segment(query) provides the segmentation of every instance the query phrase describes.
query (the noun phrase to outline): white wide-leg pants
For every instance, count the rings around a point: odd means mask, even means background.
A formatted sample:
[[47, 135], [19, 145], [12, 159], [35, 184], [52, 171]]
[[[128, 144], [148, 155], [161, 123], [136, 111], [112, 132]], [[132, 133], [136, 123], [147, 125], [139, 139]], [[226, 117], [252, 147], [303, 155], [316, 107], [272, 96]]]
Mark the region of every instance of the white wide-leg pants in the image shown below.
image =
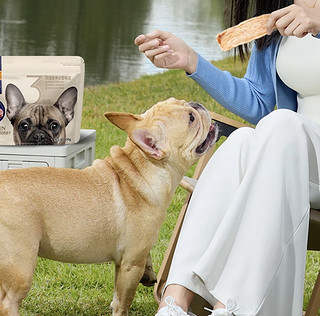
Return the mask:
[[301, 316], [302, 310], [306, 252], [310, 202], [313, 207], [320, 207], [319, 179], [320, 151], [320, 127], [306, 117], [288, 110], [276, 110], [259, 122], [255, 129], [249, 128], [242, 128], [234, 132], [217, 151], [207, 165], [192, 196], [176, 249], [168, 279], [167, 284], [180, 284], [200, 295], [213, 305], [217, 299], [225, 304], [235, 315], [284, 316]]

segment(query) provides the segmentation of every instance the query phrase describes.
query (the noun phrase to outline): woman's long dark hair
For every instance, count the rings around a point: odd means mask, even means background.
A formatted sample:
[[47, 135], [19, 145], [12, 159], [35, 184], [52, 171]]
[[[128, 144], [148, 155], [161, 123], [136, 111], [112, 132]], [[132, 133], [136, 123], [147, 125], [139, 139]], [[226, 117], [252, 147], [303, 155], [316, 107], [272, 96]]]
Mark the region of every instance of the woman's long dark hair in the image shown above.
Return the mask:
[[[225, 9], [226, 22], [229, 26], [233, 26], [249, 18], [260, 15], [273, 12], [274, 11], [293, 4], [294, 0], [225, 0], [226, 10]], [[269, 36], [265, 36], [255, 41], [258, 49], [262, 49], [268, 47], [272, 41], [279, 37], [280, 33], [276, 31]], [[241, 59], [243, 60], [248, 53], [248, 45], [243, 45], [238, 47], [238, 51]]]

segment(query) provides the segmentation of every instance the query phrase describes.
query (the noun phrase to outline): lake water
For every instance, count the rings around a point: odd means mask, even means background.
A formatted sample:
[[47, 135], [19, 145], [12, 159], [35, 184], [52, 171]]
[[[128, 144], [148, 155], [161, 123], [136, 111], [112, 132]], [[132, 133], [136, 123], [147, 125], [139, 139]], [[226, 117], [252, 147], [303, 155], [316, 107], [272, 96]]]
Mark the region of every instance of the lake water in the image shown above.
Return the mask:
[[221, 52], [215, 39], [216, 35], [224, 28], [223, 21], [223, 9], [220, 0], [72, 0], [0, 0], [0, 55], [78, 55], [84, 58], [86, 65], [86, 85], [99, 85], [111, 82], [134, 80], [144, 74], [150, 74], [161, 71], [153, 66], [138, 50], [133, 42], [136, 35], [158, 29], [162, 29], [173, 33], [181, 38], [206, 58], [210, 60], [217, 60], [226, 56]]

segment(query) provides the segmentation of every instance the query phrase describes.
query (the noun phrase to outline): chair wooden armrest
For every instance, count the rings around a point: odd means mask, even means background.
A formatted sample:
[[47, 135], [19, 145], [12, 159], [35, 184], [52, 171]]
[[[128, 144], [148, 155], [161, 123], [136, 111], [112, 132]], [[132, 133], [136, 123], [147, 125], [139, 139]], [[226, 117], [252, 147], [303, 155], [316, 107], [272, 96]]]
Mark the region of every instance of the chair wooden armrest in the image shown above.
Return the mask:
[[[309, 230], [308, 237], [308, 250], [320, 251], [320, 211], [318, 210], [311, 209], [310, 212]], [[306, 316], [311, 316], [318, 315], [318, 311], [320, 306], [320, 272], [319, 272], [315, 283], [305, 315]]]
[[[172, 259], [181, 228], [188, 205], [189, 201], [197, 182], [205, 166], [210, 159], [214, 151], [214, 145], [199, 161], [192, 178], [185, 176], [179, 185], [188, 191], [186, 198], [182, 207], [166, 251], [164, 257], [164, 258], [158, 273], [157, 282], [154, 289], [154, 296], [157, 301], [160, 301], [163, 288], [167, 279]], [[320, 251], [320, 211], [312, 209], [310, 211], [310, 220], [308, 240], [308, 250], [313, 250]], [[219, 130], [218, 139], [222, 136], [228, 137], [230, 134], [238, 128], [249, 126], [242, 123], [215, 113], [211, 112], [211, 118], [218, 123]], [[307, 310], [303, 315], [308, 316], [313, 316], [317, 315], [320, 304], [320, 273], [319, 273], [315, 284], [313, 290]]]
[[197, 179], [191, 178], [186, 176], [185, 175], [180, 183], [180, 186], [190, 193], [193, 193], [195, 187], [197, 182]]

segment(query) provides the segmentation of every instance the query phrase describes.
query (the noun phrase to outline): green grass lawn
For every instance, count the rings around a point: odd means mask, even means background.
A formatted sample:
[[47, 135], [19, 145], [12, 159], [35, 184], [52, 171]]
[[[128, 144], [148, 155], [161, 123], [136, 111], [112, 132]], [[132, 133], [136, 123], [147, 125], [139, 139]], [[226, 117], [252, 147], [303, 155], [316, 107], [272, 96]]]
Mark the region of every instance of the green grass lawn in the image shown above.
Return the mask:
[[[96, 158], [102, 158], [108, 154], [111, 146], [115, 144], [124, 144], [126, 135], [106, 121], [102, 113], [108, 111], [122, 111], [136, 113], [141, 113], [157, 102], [172, 97], [189, 101], [193, 100], [201, 103], [209, 109], [232, 118], [239, 120], [236, 116], [226, 111], [181, 71], [170, 71], [152, 76], [146, 76], [131, 82], [85, 88], [82, 122], [82, 128], [88, 128], [97, 130], [96, 149]], [[83, 265], [64, 264], [39, 258], [32, 288], [28, 296], [23, 302], [20, 310], [23, 315], [93, 315], [111, 315], [109, 307], [112, 300], [113, 290], [114, 269], [113, 264]], [[158, 241], [152, 252], [154, 268], [157, 273], [160, 266], [167, 245], [186, 194], [183, 189], [178, 188], [168, 211], [166, 220], [162, 227]], [[153, 297], [153, 289], [139, 285], [131, 310], [131, 315], [138, 316], [145, 316], [154, 315], [157, 307]], [[308, 302], [320, 263], [320, 257], [318, 253], [308, 252], [306, 275], [305, 305]], [[235, 76], [242, 76], [244, 72], [244, 66], [240, 63], [234, 63], [232, 58], [216, 63], [220, 68], [230, 70]]]

